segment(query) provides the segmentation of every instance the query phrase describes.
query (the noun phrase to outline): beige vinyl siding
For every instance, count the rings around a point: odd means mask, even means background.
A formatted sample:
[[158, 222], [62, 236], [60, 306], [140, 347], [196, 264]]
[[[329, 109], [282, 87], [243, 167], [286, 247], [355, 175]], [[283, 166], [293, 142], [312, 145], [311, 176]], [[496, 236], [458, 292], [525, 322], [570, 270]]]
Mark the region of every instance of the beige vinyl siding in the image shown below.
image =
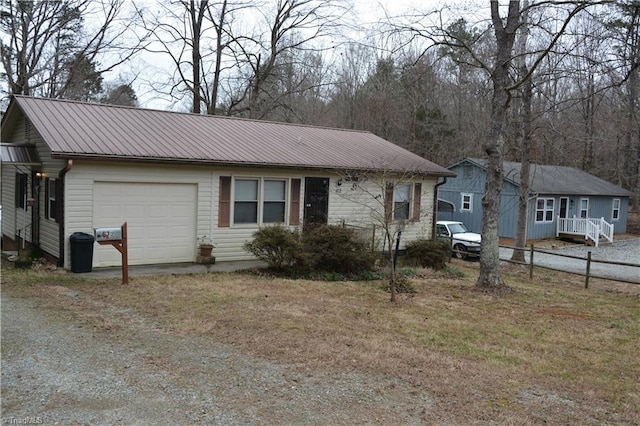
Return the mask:
[[[331, 183], [331, 189], [329, 205], [329, 222], [335, 224], [345, 223], [356, 226], [369, 226], [373, 223], [378, 228], [384, 224], [383, 184], [374, 182], [361, 182], [364, 191], [352, 190], [352, 182], [344, 182], [338, 187], [336, 178], [332, 178]], [[406, 242], [419, 238], [430, 238], [432, 232], [433, 192], [436, 179], [412, 180], [406, 183], [421, 182], [420, 221], [416, 222], [408, 221], [402, 235], [401, 242], [401, 247], [405, 246]], [[382, 233], [376, 233], [377, 239], [382, 237]], [[410, 208], [413, 212], [413, 201]], [[411, 191], [413, 198], [413, 185]], [[380, 195], [378, 199], [374, 197]], [[390, 231], [395, 231], [395, 228]]]
[[[220, 176], [230, 176], [234, 178], [263, 178], [286, 179], [289, 192], [291, 179], [302, 179], [300, 210], [300, 218], [304, 217], [304, 177], [330, 177], [329, 212], [329, 223], [338, 224], [345, 223], [360, 226], [371, 224], [371, 207], [378, 202], [368, 193], [346, 197], [337, 192], [339, 176], [329, 173], [261, 168], [216, 168], [209, 166], [159, 165], [91, 162], [87, 161], [76, 161], [67, 175], [64, 195], [66, 204], [65, 227], [65, 267], [70, 268], [70, 258], [68, 237], [75, 232], [93, 232], [94, 182], [183, 183], [197, 184], [196, 224], [198, 237], [209, 236], [215, 245], [213, 254], [218, 262], [250, 259], [253, 257], [243, 249], [244, 243], [252, 238], [252, 234], [260, 227], [255, 224], [232, 225], [224, 228], [218, 228], [218, 200]], [[434, 179], [422, 181], [421, 220], [416, 223], [410, 223], [405, 230], [403, 242], [419, 237], [429, 237], [431, 233]], [[288, 218], [290, 204], [290, 197], [288, 195], [285, 209]], [[298, 230], [299, 226], [291, 226], [291, 230]], [[340, 188], [347, 189], [348, 185], [342, 184]], [[122, 224], [109, 224], [117, 227]], [[382, 205], [378, 203], [380, 210]]]
[[[99, 182], [193, 184], [197, 185], [196, 226], [196, 237], [211, 235], [212, 219], [211, 215], [212, 197], [212, 172], [211, 167], [112, 163], [112, 164], [84, 161], [76, 161], [66, 177], [65, 194], [66, 211], [65, 220], [65, 267], [70, 267], [69, 236], [75, 232], [93, 233], [94, 222], [92, 217], [94, 202], [93, 197], [94, 183]], [[119, 226], [123, 224], [109, 224], [109, 226]], [[195, 237], [192, 244], [196, 245]]]
[[[45, 198], [45, 181], [43, 177], [40, 183], [40, 192], [39, 196], [40, 210], [40, 245], [42, 250], [56, 257], [59, 257], [60, 244], [59, 243], [60, 234], [59, 225], [54, 219], [48, 219], [45, 214], [46, 213], [45, 204], [47, 201]], [[42, 171], [44, 175], [50, 179], [54, 179], [58, 180], [60, 171], [66, 166], [66, 161], [51, 158], [51, 152], [38, 135], [36, 145], [42, 164]]]
[[[30, 212], [23, 209], [16, 208], [15, 191], [15, 177], [16, 173], [20, 173], [31, 174], [30, 166], [16, 165], [2, 163], [2, 197], [1, 201], [2, 205], [2, 234], [7, 236], [12, 239], [15, 239], [17, 230], [21, 229], [27, 224], [31, 223]], [[28, 136], [25, 127], [26, 118], [22, 117], [19, 122], [9, 134], [2, 134], [2, 142], [21, 143], [33, 142]], [[27, 240], [30, 240], [30, 231]], [[31, 182], [30, 176], [28, 181]]]
[[[304, 197], [304, 176], [319, 176], [326, 177], [328, 174], [305, 174], [299, 171], [252, 168], [228, 168], [224, 169], [216, 169], [213, 181], [213, 192], [215, 199], [212, 208], [212, 239], [215, 245], [213, 253], [217, 261], [232, 261], [253, 259], [253, 256], [244, 250], [243, 246], [246, 241], [250, 241], [254, 232], [261, 227], [255, 224], [245, 224], [239, 225], [233, 224], [233, 217], [229, 227], [217, 228], [218, 221], [219, 207], [217, 198], [219, 193], [220, 176], [230, 176], [234, 178], [260, 178], [283, 179], [287, 180], [287, 196], [285, 210], [287, 224], [289, 219], [290, 197], [290, 185], [291, 179], [302, 178], [300, 210], [299, 216], [302, 222], [304, 204], [302, 201]], [[290, 229], [297, 230], [298, 226], [291, 226]]]
[[[259, 225], [236, 225], [232, 224], [228, 227], [218, 228], [218, 207], [217, 196], [219, 189], [219, 176], [230, 176], [234, 178], [270, 178], [301, 179], [300, 211], [301, 225], [304, 215], [304, 193], [306, 177], [330, 177], [330, 183], [328, 219], [329, 224], [339, 225], [343, 223], [350, 225], [365, 227], [380, 221], [371, 217], [382, 217], [384, 210], [383, 205], [374, 198], [376, 189], [375, 185], [370, 183], [366, 185], [368, 193], [361, 191], [351, 191], [351, 184], [343, 182], [340, 186], [336, 185], [340, 176], [330, 172], [324, 173], [286, 170], [229, 168], [216, 170], [213, 180], [213, 193], [216, 197], [212, 206], [212, 238], [215, 245], [214, 252], [217, 261], [233, 261], [250, 259], [253, 257], [243, 249], [243, 244], [251, 239], [254, 232], [259, 229]], [[409, 223], [405, 229], [401, 243], [401, 248], [409, 241], [421, 237], [430, 239], [432, 226], [433, 194], [435, 179], [415, 180], [422, 183], [421, 202], [421, 217], [419, 222]], [[300, 226], [288, 226], [292, 230], [299, 230]], [[290, 199], [287, 199], [287, 211], [288, 211]], [[377, 234], [380, 239], [382, 234]]]
[[[31, 224], [31, 209], [15, 209], [15, 172], [26, 173], [29, 177], [29, 190], [31, 192], [31, 166], [16, 166], [2, 163], [2, 197], [1, 202], [3, 206], [2, 219], [2, 233], [13, 239], [15, 238], [16, 230], [21, 229], [27, 224]], [[23, 115], [18, 121], [12, 132], [8, 135], [3, 135], [3, 140], [13, 143], [24, 143], [35, 144], [42, 164], [40, 171], [48, 177], [57, 179], [59, 171], [66, 165], [65, 161], [51, 158], [51, 153], [40, 136]], [[38, 198], [40, 209], [40, 248], [55, 257], [59, 257], [59, 228], [56, 222], [45, 217], [45, 191], [43, 178], [40, 182], [40, 187]], [[31, 241], [31, 228], [29, 225], [26, 237], [27, 241]], [[29, 191], [29, 196], [34, 195]]]

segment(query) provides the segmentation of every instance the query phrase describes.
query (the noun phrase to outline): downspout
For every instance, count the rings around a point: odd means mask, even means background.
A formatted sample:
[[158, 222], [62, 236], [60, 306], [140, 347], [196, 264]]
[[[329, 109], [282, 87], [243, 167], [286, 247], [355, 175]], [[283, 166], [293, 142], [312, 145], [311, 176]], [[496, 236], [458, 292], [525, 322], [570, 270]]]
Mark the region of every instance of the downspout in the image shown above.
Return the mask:
[[442, 182], [436, 184], [434, 188], [434, 196], [433, 211], [432, 230], [432, 234], [431, 239], [435, 241], [436, 231], [437, 212], [438, 208], [438, 188], [446, 183], [447, 183], [447, 177], [444, 177]]
[[56, 197], [57, 198], [59, 193], [61, 195], [60, 200], [56, 200], [60, 207], [56, 213], [56, 217], [60, 216], [59, 219], [59, 253], [57, 265], [59, 267], [64, 267], [65, 247], [65, 208], [64, 199], [65, 189], [64, 191], [65, 183], [65, 175], [70, 171], [73, 166], [73, 160], [69, 159], [66, 166], [59, 171], [58, 178], [59, 180], [58, 184], [60, 188], [57, 192]]

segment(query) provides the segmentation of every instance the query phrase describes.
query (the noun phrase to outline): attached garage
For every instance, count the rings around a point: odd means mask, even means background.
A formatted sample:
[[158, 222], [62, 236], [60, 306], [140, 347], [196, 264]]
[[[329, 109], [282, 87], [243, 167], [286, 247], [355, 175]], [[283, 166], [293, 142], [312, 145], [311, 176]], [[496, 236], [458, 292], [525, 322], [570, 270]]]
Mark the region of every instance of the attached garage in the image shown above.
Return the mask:
[[[93, 191], [93, 227], [116, 227], [127, 221], [129, 248], [129, 261], [130, 265], [180, 262], [191, 262], [195, 260], [197, 184], [187, 184], [127, 182], [105, 182], [95, 181]], [[94, 267], [121, 265], [120, 253], [112, 247], [95, 245], [94, 251]]]

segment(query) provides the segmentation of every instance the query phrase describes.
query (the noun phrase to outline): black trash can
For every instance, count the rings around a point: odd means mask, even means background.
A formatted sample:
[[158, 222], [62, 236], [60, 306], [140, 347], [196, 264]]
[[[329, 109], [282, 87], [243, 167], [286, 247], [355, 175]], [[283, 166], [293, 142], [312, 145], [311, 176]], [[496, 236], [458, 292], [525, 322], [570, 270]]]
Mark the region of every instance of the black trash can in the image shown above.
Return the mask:
[[93, 235], [81, 232], [75, 232], [70, 237], [71, 271], [75, 273], [92, 272], [92, 267], [94, 237]]

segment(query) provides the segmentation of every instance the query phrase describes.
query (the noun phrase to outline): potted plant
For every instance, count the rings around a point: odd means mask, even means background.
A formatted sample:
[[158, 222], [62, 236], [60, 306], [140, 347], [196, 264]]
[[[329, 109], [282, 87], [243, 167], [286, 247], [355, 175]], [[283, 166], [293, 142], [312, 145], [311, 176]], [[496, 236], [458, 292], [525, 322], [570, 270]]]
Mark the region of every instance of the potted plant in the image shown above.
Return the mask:
[[209, 258], [211, 257], [214, 246], [210, 238], [209, 238], [205, 235], [202, 237], [198, 238], [198, 243], [199, 253], [202, 258]]

